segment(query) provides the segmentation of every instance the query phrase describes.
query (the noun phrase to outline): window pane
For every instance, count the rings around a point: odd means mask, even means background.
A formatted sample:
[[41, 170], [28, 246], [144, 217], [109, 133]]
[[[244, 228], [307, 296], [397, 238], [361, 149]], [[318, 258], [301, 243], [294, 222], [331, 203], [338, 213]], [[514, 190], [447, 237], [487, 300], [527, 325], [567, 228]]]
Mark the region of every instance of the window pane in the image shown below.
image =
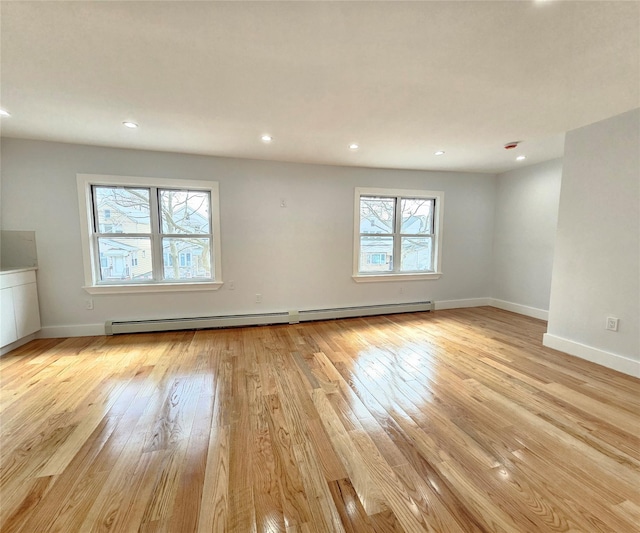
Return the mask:
[[402, 221], [402, 226], [401, 233], [406, 234], [433, 234], [433, 215], [434, 199], [401, 199]]
[[403, 237], [401, 240], [401, 271], [405, 272], [414, 271], [433, 271], [432, 262], [432, 237]]
[[97, 216], [97, 233], [150, 233], [150, 217], [149, 190], [142, 188], [130, 188], [94, 186], [94, 199]]
[[100, 262], [100, 269], [101, 281], [139, 281], [152, 279], [152, 259], [150, 238], [124, 238], [99, 238], [98, 243]]
[[212, 279], [211, 260], [210, 248], [211, 244], [211, 238], [163, 238], [163, 276], [165, 280], [179, 280], [199, 278]]
[[359, 272], [387, 272], [393, 270], [393, 237], [374, 237], [364, 236], [360, 238], [360, 249]]
[[210, 201], [209, 192], [197, 191], [161, 190], [160, 196], [162, 232], [166, 234], [210, 234], [210, 217], [209, 212]]
[[393, 232], [394, 222], [394, 218], [395, 198], [360, 197], [360, 233], [388, 234]]

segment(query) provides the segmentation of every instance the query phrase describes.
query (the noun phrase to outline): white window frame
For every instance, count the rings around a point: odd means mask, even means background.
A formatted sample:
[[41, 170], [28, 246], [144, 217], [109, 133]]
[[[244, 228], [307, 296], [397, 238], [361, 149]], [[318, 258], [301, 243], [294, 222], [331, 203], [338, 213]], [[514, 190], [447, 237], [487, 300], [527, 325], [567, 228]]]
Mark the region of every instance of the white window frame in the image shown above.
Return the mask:
[[[438, 191], [393, 189], [381, 188], [366, 188], [356, 187], [355, 191], [354, 206], [354, 238], [353, 273], [352, 278], [357, 282], [374, 282], [420, 280], [428, 280], [439, 279], [442, 274], [441, 269], [442, 235], [444, 212], [444, 191]], [[409, 272], [405, 273], [397, 272], [381, 272], [365, 273], [359, 271], [360, 241], [360, 198], [368, 196], [375, 196], [391, 198], [421, 198], [434, 200], [434, 208], [433, 271], [426, 272]], [[396, 212], [395, 232], [393, 234], [397, 249], [399, 246], [400, 231], [398, 219], [400, 215]]]
[[[77, 174], [77, 184], [85, 284], [83, 288], [90, 294], [114, 294], [164, 292], [180, 292], [210, 290], [217, 290], [223, 285], [221, 260], [219, 202], [219, 182], [209, 181], [105, 175]], [[110, 283], [100, 283], [100, 261], [94, 232], [92, 186], [152, 187], [162, 189], [205, 191], [210, 194], [210, 206], [213, 259], [213, 280], [195, 281], [174, 280], [166, 281], [146, 280], [142, 282]], [[157, 251], [152, 246], [152, 253], [157, 261], [162, 259], [162, 251]], [[152, 225], [159, 215], [151, 212]]]

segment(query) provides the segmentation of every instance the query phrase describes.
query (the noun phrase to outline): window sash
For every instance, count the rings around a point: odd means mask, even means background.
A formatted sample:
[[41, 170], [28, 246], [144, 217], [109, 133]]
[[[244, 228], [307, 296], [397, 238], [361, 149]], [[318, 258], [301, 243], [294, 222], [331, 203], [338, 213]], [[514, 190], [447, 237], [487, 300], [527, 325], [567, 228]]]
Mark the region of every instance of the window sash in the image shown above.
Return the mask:
[[[89, 198], [91, 202], [92, 226], [93, 231], [91, 236], [94, 259], [93, 280], [93, 285], [145, 285], [163, 283], [193, 283], [194, 281], [211, 282], [216, 279], [215, 261], [214, 228], [212, 213], [213, 203], [210, 191], [206, 189], [153, 186], [142, 186], [122, 184], [112, 184], [106, 185], [96, 183], [90, 185]], [[146, 233], [132, 232], [100, 232], [96, 187], [111, 187], [127, 189], [147, 189], [149, 193], [150, 232]], [[125, 238], [141, 238], [150, 239], [150, 247], [152, 271], [152, 279], [140, 280], [131, 279], [117, 280], [103, 280], [101, 268], [102, 263], [99, 251], [99, 240], [102, 238], [120, 239]], [[162, 231], [161, 203], [159, 199], [161, 191], [205, 192], [209, 197], [209, 217], [208, 224], [210, 232], [193, 234], [181, 233], [166, 233]], [[182, 239], [188, 239], [193, 238], [204, 239], [208, 238], [210, 243], [208, 254], [211, 273], [211, 277], [198, 277], [182, 279], [168, 279], [164, 277], [163, 237], [176, 237]], [[113, 220], [113, 209], [110, 208], [110, 220]], [[179, 265], [181, 260], [177, 259]]]
[[[158, 229], [160, 234], [164, 236], [176, 236], [199, 235], [204, 237], [212, 235], [212, 219], [211, 215], [212, 201], [211, 195], [209, 191], [205, 191], [193, 189], [179, 188], [174, 188], [158, 187], [154, 196], [158, 207], [157, 211], [158, 221]], [[203, 193], [208, 197], [209, 211], [208, 224], [209, 228], [209, 232], [192, 233], [180, 232], [170, 232], [163, 229], [162, 205], [161, 195], [163, 192], [176, 193]], [[202, 216], [199, 212], [193, 212], [198, 216]]]
[[[442, 246], [442, 231], [444, 215], [444, 191], [356, 187], [354, 192], [353, 231], [353, 279], [357, 282], [376, 282], [437, 279], [441, 278]], [[398, 204], [393, 214], [394, 232], [378, 233], [381, 229], [386, 230], [388, 225], [375, 223], [376, 221], [364, 222], [362, 199], [375, 197], [392, 199]], [[365, 248], [364, 240], [371, 242], [372, 237], [386, 237], [389, 243], [385, 245], [388, 254], [394, 253], [392, 270], [372, 270], [372, 265], [367, 265], [366, 255], [378, 251], [373, 247]], [[413, 225], [405, 220], [404, 229], [401, 224], [402, 206], [408, 216], [426, 216], [429, 218], [416, 228], [419, 232], [422, 228], [430, 233], [410, 233], [406, 231], [414, 229]], [[401, 255], [403, 238], [407, 267], [429, 266], [429, 270], [402, 270]], [[429, 210], [417, 209], [406, 200], [427, 200], [431, 201]], [[429, 239], [430, 243], [424, 241], [413, 248], [407, 241], [408, 238], [421, 239]], [[424, 227], [424, 222], [428, 223], [429, 227]], [[424, 255], [430, 252], [430, 258]]]
[[[391, 237], [393, 240], [393, 269], [386, 271], [376, 271], [373, 273], [385, 275], [392, 274], [431, 273], [435, 272], [435, 253], [436, 249], [434, 244], [435, 238], [435, 213], [437, 198], [426, 196], [402, 195], [388, 196], [382, 195], [360, 194], [358, 197], [358, 214], [359, 222], [358, 227], [362, 228], [362, 201], [366, 198], [376, 198], [393, 201], [393, 223], [391, 232], [381, 232], [369, 233], [359, 232], [358, 255], [358, 274], [368, 275], [372, 272], [364, 269], [362, 264], [363, 256], [361, 248], [362, 237]], [[402, 227], [402, 200], [432, 200], [431, 233], [403, 233], [400, 231]], [[403, 238], [429, 238], [432, 240], [430, 264], [431, 270], [402, 270], [402, 242]]]

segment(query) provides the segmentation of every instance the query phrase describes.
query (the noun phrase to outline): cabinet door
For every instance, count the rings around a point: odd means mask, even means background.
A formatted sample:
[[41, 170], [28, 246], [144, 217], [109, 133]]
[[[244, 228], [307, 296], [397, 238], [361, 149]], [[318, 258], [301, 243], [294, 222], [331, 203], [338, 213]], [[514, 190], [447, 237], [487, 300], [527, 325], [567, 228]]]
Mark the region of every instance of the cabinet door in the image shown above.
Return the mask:
[[40, 321], [38, 300], [37, 293], [37, 286], [34, 282], [29, 284], [21, 285], [13, 288], [13, 294], [17, 335], [20, 338], [40, 330]]
[[13, 288], [0, 289], [0, 346], [4, 346], [18, 340], [14, 310]]

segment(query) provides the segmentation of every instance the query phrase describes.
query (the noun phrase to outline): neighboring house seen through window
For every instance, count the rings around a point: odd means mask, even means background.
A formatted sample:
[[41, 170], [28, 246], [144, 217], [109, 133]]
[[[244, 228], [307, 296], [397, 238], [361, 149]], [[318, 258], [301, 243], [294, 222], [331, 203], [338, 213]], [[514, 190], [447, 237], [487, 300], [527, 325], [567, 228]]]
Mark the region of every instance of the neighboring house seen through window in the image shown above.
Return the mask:
[[395, 279], [424, 279], [440, 277], [440, 265], [441, 233], [444, 193], [439, 191], [419, 191], [384, 189], [357, 188], [355, 196], [354, 277], [357, 281], [375, 281]]
[[[89, 292], [108, 292], [116, 286], [120, 288], [119, 292], [137, 292], [136, 287], [147, 287], [139, 290], [175, 290], [181, 284], [198, 284], [198, 288], [217, 288], [221, 285], [219, 240], [218, 191], [216, 182], [173, 181], [158, 179], [80, 175], [78, 179], [79, 193], [84, 201], [84, 211], [87, 221], [83, 231], [85, 254], [85, 275]], [[121, 290], [125, 286], [132, 290]]]

